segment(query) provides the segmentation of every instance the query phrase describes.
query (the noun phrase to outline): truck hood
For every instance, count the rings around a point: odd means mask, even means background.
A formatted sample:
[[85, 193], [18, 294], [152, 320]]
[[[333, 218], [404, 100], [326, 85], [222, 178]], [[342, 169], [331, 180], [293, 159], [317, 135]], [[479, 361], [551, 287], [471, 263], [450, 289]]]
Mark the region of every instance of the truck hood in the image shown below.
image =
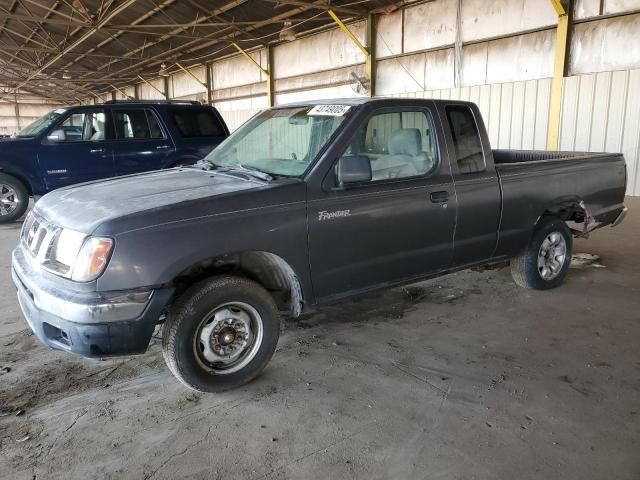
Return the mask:
[[101, 224], [107, 221], [146, 211], [175, 205], [191, 201], [261, 187], [263, 183], [226, 174], [192, 168], [184, 168], [158, 171], [67, 187], [49, 193], [36, 203], [35, 212], [55, 225], [90, 234]]

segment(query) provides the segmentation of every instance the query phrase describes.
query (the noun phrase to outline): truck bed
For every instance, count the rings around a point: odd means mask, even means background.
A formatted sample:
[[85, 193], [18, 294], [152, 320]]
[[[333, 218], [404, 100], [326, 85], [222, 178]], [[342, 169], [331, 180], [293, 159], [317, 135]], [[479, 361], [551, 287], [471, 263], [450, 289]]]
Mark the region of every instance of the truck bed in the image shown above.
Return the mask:
[[499, 149], [492, 151], [502, 194], [501, 221], [497, 254], [513, 254], [509, 247], [526, 244], [539, 217], [547, 213], [552, 204], [575, 203], [582, 201], [588, 210], [599, 222], [603, 226], [612, 222], [623, 207], [626, 174], [624, 158], [621, 154], [607, 153], [565, 152], [504, 150]]

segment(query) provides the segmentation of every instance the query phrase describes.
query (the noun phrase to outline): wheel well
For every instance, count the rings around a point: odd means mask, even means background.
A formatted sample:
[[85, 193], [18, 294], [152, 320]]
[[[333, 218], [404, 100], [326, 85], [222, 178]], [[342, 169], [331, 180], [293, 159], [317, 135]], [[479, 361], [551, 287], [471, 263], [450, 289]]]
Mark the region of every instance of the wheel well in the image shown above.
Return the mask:
[[209, 258], [187, 268], [175, 278], [176, 294], [180, 294], [191, 285], [197, 281], [210, 276], [223, 274], [240, 276], [250, 279], [260, 284], [270, 293], [280, 310], [290, 312], [292, 317], [297, 317], [302, 313], [303, 295], [301, 284], [295, 272], [285, 260], [272, 253], [260, 251], [248, 251]]
[[581, 200], [575, 199], [567, 200], [555, 204], [548, 208], [538, 219], [537, 224], [544, 216], [554, 216], [566, 221], [572, 221], [578, 223], [583, 223], [587, 215], [584, 204]]
[[20, 175], [19, 175], [0, 169], [0, 173], [14, 178], [19, 181], [20, 181], [27, 191], [29, 195], [29, 196], [33, 196], [33, 192], [31, 184], [25, 178]]

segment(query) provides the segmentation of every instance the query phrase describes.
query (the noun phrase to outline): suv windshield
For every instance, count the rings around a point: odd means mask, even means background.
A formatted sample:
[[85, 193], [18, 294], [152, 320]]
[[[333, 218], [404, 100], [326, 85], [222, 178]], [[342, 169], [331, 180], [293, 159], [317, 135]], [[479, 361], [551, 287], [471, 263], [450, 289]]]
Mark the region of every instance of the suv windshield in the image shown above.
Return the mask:
[[61, 109], [57, 109], [50, 112], [36, 120], [18, 132], [17, 137], [34, 137], [53, 124], [66, 112], [66, 109], [62, 108]]
[[281, 108], [264, 111], [250, 120], [205, 158], [215, 167], [246, 167], [277, 176], [301, 176], [314, 161], [319, 153], [324, 147], [350, 111], [351, 107], [346, 105], [318, 105], [312, 106]]

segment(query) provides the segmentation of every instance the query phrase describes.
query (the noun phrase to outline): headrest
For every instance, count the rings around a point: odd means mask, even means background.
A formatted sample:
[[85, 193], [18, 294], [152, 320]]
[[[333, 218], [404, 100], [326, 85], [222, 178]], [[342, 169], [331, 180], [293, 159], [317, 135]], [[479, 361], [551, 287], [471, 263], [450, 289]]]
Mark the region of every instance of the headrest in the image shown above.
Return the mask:
[[388, 143], [388, 149], [390, 154], [395, 155], [408, 155], [415, 156], [422, 153], [421, 136], [420, 130], [415, 128], [402, 128], [393, 132]]

